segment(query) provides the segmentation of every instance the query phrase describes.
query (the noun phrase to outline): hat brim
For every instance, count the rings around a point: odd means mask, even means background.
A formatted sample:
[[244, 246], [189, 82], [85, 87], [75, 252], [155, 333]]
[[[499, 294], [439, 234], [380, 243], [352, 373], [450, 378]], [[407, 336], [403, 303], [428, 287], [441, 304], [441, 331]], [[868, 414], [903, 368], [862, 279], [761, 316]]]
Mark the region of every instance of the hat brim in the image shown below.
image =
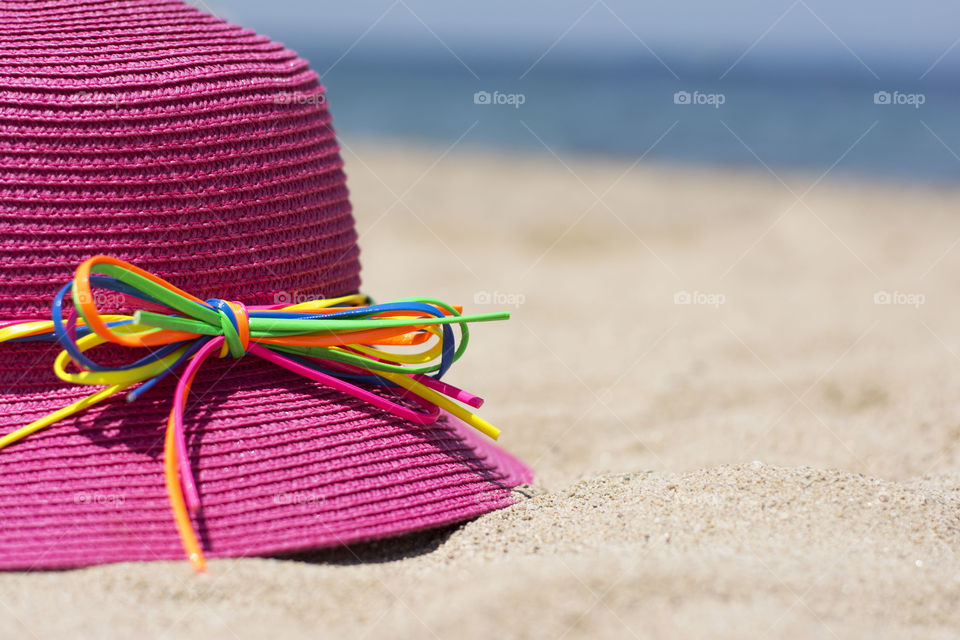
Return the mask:
[[[463, 521], [512, 504], [510, 488], [531, 481], [532, 470], [454, 418], [443, 418], [431, 426], [412, 425], [358, 400], [248, 356], [241, 360], [209, 361], [198, 374], [185, 416], [188, 450], [203, 506], [193, 523], [207, 557], [256, 556], [328, 547], [387, 537]], [[111, 562], [182, 559], [184, 555], [163, 482], [163, 437], [171, 400], [169, 389], [159, 388], [131, 404], [119, 396], [0, 451], [0, 569], [71, 568]], [[90, 389], [54, 384], [0, 396], [0, 433], [8, 433], [88, 394]]]

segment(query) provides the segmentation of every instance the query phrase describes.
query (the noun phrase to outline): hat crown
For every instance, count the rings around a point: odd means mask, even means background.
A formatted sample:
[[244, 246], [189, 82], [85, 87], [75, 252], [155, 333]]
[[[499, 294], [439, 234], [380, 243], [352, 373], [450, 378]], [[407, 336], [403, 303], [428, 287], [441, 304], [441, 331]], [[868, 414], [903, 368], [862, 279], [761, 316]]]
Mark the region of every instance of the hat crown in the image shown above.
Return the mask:
[[281, 45], [175, 0], [0, 0], [0, 283], [0, 319], [45, 317], [56, 289], [70, 279], [78, 263], [95, 254], [110, 254], [154, 272], [200, 298], [216, 297], [260, 305], [348, 293], [359, 289], [358, 248], [341, 159], [322, 87], [306, 62]]

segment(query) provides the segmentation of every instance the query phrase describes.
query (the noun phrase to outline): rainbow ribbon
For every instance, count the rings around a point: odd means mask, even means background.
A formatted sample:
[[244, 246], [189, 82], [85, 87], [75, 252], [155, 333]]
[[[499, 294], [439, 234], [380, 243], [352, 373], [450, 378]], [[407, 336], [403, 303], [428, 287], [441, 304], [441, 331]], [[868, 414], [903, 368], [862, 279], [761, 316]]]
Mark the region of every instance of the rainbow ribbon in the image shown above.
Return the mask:
[[[182, 366], [165, 435], [164, 456], [165, 481], [177, 529], [189, 560], [197, 571], [205, 571], [205, 560], [189, 517], [202, 507], [187, 453], [182, 417], [194, 376], [209, 356], [240, 358], [248, 353], [357, 398], [415, 424], [426, 425], [436, 422], [442, 409], [495, 440], [500, 431], [455, 401], [479, 409], [483, 399], [439, 380], [463, 354], [469, 342], [468, 323], [509, 319], [508, 312], [464, 316], [461, 309], [433, 299], [415, 298], [375, 305], [363, 294], [288, 305], [246, 307], [242, 303], [217, 299], [201, 300], [146, 271], [115, 258], [97, 255], [78, 266], [74, 279], [59, 291], [52, 305], [52, 321], [37, 320], [0, 323], [0, 342], [56, 341], [64, 347], [54, 362], [54, 372], [63, 381], [86, 385], [106, 385], [103, 389], [0, 438], [0, 449], [124, 391], [132, 402]], [[132, 363], [113, 367], [102, 366], [86, 356], [87, 351], [106, 342], [131, 347], [148, 347], [152, 352]], [[108, 291], [113, 307], [136, 310], [131, 314], [100, 314], [92, 288]], [[410, 402], [403, 404], [389, 400], [389, 393], [374, 393], [371, 388], [389, 389]], [[69, 294], [73, 304], [64, 322], [63, 301]], [[459, 325], [461, 338], [458, 344], [452, 325]], [[70, 361], [80, 371], [67, 372]]]

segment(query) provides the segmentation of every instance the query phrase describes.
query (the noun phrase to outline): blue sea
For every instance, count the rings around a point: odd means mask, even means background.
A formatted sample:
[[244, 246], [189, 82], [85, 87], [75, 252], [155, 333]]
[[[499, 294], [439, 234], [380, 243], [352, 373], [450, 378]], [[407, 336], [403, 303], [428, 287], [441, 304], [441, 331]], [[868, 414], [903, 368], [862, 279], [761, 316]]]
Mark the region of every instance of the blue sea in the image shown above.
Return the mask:
[[854, 59], [798, 62], [790, 58], [750, 60], [730, 67], [730, 59], [708, 58], [672, 63], [669, 69], [652, 59], [551, 57], [531, 66], [532, 60], [470, 58], [461, 63], [453, 56], [348, 56], [337, 62], [337, 55], [328, 52], [300, 50], [322, 76], [342, 140], [410, 140], [447, 148], [493, 148], [554, 155], [565, 161], [586, 155], [616, 156], [632, 161], [753, 168], [778, 174], [787, 171], [875, 177], [928, 182], [956, 182], [960, 177], [960, 86], [956, 67], [937, 67], [925, 74], [927, 64], [890, 63], [868, 67]]

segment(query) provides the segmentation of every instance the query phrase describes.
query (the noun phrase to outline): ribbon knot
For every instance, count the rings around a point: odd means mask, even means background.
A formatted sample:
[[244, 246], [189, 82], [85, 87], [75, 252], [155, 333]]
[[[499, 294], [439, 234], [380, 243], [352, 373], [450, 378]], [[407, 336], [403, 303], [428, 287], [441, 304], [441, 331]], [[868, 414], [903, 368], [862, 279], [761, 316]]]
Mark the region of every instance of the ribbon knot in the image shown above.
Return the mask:
[[245, 305], [239, 302], [230, 302], [214, 298], [205, 302], [218, 311], [220, 329], [224, 338], [224, 344], [219, 355], [220, 359], [229, 355], [234, 358], [240, 358], [247, 353], [250, 341], [249, 318]]
[[[440, 380], [452, 364], [463, 355], [469, 340], [468, 323], [506, 319], [510, 314], [498, 313], [464, 316], [460, 308], [429, 298], [413, 298], [379, 305], [359, 294], [292, 305], [255, 306], [214, 298], [203, 301], [148, 272], [115, 258], [97, 256], [79, 265], [73, 280], [62, 287], [54, 298], [51, 320], [0, 322], [0, 342], [44, 341], [59, 342], [63, 349], [54, 362], [54, 372], [64, 381], [106, 388], [0, 438], [0, 449], [123, 391], [132, 402], [180, 368], [167, 428], [164, 449], [165, 481], [177, 529], [190, 561], [199, 572], [206, 566], [190, 517], [202, 507], [188, 456], [183, 419], [191, 384], [204, 361], [211, 356], [241, 358], [248, 353], [359, 399], [413, 424], [428, 425], [436, 421], [442, 410], [495, 439], [500, 431], [458, 403], [478, 409], [484, 400]], [[150, 353], [129, 364], [109, 367], [95, 362], [84, 352], [105, 343], [148, 349]], [[99, 311], [92, 288], [112, 290], [111, 300], [121, 300], [117, 306], [131, 312], [107, 314]], [[64, 322], [64, 303], [69, 295], [73, 303]], [[456, 339], [453, 325], [459, 326], [460, 340]], [[66, 371], [71, 362], [79, 372]]]

